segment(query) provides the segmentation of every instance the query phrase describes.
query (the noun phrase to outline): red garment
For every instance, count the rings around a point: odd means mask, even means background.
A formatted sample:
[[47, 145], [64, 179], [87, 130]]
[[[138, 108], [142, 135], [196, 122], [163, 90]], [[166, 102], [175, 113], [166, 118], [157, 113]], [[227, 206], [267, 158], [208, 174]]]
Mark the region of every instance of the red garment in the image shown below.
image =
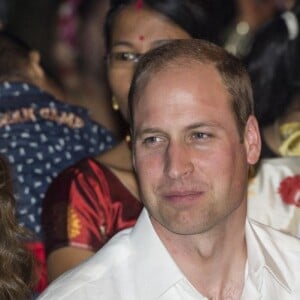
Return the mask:
[[50, 186], [46, 195], [42, 215], [42, 224], [44, 232], [46, 250], [47, 254], [56, 249], [66, 246], [74, 246], [95, 251], [99, 250], [113, 235], [123, 229], [130, 227], [134, 225], [138, 216], [142, 209], [142, 204], [137, 200], [108, 168], [91, 158], [87, 158], [64, 170], [53, 182]]
[[38, 241], [36, 242], [32, 241], [34, 242], [30, 242], [26, 243], [27, 248], [32, 252], [37, 262], [37, 273], [39, 277], [39, 279], [34, 289], [34, 292], [41, 293], [47, 286], [48, 282], [47, 275], [46, 262], [44, 245], [43, 243]]

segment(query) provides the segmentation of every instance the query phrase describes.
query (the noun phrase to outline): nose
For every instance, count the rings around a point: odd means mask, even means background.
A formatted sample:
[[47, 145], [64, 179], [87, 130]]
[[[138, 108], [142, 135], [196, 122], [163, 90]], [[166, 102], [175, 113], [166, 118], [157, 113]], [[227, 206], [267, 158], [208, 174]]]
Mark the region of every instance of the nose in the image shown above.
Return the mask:
[[193, 172], [194, 168], [194, 167], [191, 154], [187, 146], [184, 144], [172, 142], [168, 146], [167, 151], [166, 149], [165, 165], [164, 167], [165, 173], [169, 178], [174, 179], [178, 179], [186, 177], [188, 175]]

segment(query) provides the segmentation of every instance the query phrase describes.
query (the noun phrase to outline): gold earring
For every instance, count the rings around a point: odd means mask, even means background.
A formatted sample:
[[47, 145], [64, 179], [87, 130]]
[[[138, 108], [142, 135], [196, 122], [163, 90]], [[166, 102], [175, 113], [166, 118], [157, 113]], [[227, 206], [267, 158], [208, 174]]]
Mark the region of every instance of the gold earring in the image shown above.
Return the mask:
[[113, 110], [118, 111], [119, 109], [119, 105], [115, 96], [112, 96], [112, 104]]

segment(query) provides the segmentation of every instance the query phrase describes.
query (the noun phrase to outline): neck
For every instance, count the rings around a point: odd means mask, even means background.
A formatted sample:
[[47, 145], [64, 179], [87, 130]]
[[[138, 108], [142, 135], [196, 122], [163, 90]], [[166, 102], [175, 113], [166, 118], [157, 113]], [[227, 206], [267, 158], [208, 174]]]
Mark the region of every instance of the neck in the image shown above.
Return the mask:
[[[213, 299], [240, 299], [244, 283], [244, 275], [247, 256], [245, 233], [245, 214], [235, 212], [218, 224], [212, 229], [206, 232], [194, 235], [180, 235], [168, 232], [166, 229], [159, 228], [161, 225], [153, 224], [159, 236], [173, 258], [183, 273], [190, 282], [201, 294]], [[247, 204], [243, 204], [238, 210], [244, 209]]]
[[129, 172], [133, 172], [132, 171], [131, 150], [129, 149], [128, 144], [125, 140], [123, 140], [117, 145], [103, 154], [99, 155], [96, 159], [100, 162], [108, 166], [109, 167], [120, 170]]

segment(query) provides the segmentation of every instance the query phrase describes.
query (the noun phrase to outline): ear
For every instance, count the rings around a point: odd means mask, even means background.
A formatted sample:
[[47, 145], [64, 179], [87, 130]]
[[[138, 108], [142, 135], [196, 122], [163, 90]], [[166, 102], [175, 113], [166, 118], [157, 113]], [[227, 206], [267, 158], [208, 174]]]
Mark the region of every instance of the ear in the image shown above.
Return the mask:
[[40, 64], [40, 55], [38, 51], [32, 50], [29, 55], [30, 63], [30, 73], [33, 79], [40, 79], [44, 78], [45, 75], [43, 70]]
[[258, 160], [260, 156], [261, 148], [261, 141], [260, 132], [257, 120], [252, 114], [248, 119], [247, 122], [245, 129], [244, 138], [244, 142], [246, 147], [247, 155], [247, 160], [250, 165], [254, 165]]

